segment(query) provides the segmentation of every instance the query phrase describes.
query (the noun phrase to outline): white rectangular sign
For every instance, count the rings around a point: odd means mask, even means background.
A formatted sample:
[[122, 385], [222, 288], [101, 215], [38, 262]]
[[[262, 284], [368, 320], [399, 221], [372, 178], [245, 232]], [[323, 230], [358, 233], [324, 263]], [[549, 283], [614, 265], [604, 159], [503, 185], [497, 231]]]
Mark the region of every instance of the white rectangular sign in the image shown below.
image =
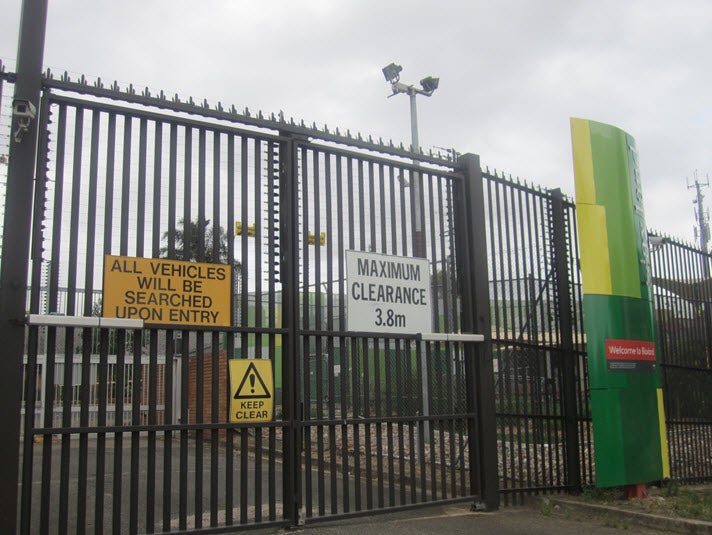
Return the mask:
[[399, 333], [432, 333], [431, 292], [429, 265], [428, 259], [396, 256], [350, 250], [346, 251], [348, 331], [356, 331]]

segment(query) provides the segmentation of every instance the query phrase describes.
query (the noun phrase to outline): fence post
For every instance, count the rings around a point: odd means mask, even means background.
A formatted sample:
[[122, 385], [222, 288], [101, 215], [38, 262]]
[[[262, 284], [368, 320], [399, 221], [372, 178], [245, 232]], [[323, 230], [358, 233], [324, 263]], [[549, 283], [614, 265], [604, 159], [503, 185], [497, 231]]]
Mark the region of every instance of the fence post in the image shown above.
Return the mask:
[[550, 190], [550, 199], [553, 267], [554, 271], [559, 337], [559, 348], [562, 365], [562, 401], [565, 431], [566, 473], [566, 482], [570, 492], [577, 492], [581, 486], [579, 459], [579, 447], [577, 423], [576, 376], [575, 355], [573, 349], [573, 330], [572, 305], [568, 264], [567, 232], [562, 193], [560, 189]]
[[465, 345], [465, 368], [468, 398], [468, 412], [475, 413], [476, 417], [469, 422], [469, 438], [470, 480], [471, 488], [479, 492], [481, 501], [476, 507], [495, 511], [499, 506], [499, 482], [496, 427], [494, 377], [492, 351], [488, 263], [485, 220], [484, 183], [478, 155], [466, 154], [458, 158], [458, 166], [464, 174], [464, 180], [456, 196], [455, 212], [458, 277], [462, 302], [462, 313], [461, 328], [463, 332], [482, 334], [485, 342]]
[[[19, 447], [22, 394], [22, 373], [25, 329], [24, 322], [27, 300], [27, 285], [34, 177], [37, 147], [38, 119], [32, 119], [19, 141], [15, 139], [19, 117], [13, 113], [6, 195], [2, 253], [4, 257], [0, 274], [0, 337], [4, 348], [3, 357], [0, 361], [0, 427], [3, 431], [0, 441], [0, 457], [3, 461], [0, 471], [0, 524], [6, 533], [15, 533], [17, 520]], [[30, 102], [38, 110], [42, 79], [42, 68], [48, 0], [23, 0], [14, 99]]]
[[302, 475], [301, 470], [301, 425], [299, 365], [299, 237], [297, 140], [293, 137], [289, 137], [280, 143], [279, 157], [280, 161], [279, 181], [280, 201], [280, 279], [282, 283], [282, 327], [288, 330], [283, 336], [282, 373], [283, 427], [283, 491], [284, 517], [294, 526], [302, 524], [301, 507], [302, 503], [301, 488]]

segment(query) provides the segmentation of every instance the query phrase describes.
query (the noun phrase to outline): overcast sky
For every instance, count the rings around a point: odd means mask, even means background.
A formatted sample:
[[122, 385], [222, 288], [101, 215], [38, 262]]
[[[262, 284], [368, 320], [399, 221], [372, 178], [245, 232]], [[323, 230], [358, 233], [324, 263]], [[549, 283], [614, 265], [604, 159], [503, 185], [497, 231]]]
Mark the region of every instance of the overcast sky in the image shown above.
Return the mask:
[[[686, 187], [696, 171], [703, 180], [712, 169], [712, 3], [707, 0], [498, 0], [423, 1], [419, 0], [201, 0], [50, 0], [44, 64], [56, 71], [154, 89], [268, 113], [283, 110], [286, 116], [410, 144], [409, 101], [403, 94], [387, 100], [390, 90], [380, 70], [391, 61], [403, 65], [402, 82], [416, 82], [428, 75], [440, 76], [440, 87], [430, 99], [419, 97], [418, 107], [421, 145], [478, 153], [485, 165], [548, 188], [561, 187], [569, 196], [574, 194], [569, 118], [573, 116], [609, 123], [624, 129], [637, 140], [649, 227], [690, 242], [694, 239], [693, 191]], [[13, 71], [15, 63], [21, 1], [6, 0], [0, 9], [0, 59]], [[706, 189], [706, 204], [712, 208], [712, 190]]]

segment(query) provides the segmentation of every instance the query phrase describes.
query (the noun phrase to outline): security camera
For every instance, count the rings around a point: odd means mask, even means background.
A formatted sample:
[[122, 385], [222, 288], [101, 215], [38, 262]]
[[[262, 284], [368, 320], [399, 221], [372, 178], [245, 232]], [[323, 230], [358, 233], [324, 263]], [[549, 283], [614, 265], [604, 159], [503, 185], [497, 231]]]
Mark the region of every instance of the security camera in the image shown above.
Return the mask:
[[32, 121], [36, 116], [36, 108], [29, 100], [19, 99], [15, 99], [13, 102], [13, 114], [16, 121], [17, 128], [14, 132], [14, 138], [17, 143], [20, 143], [25, 133], [29, 131], [30, 125]]
[[33, 120], [36, 116], [36, 109], [32, 102], [28, 100], [24, 100], [16, 99], [13, 103], [13, 112], [15, 117], [19, 119], [26, 119]]
[[651, 235], [649, 238], [650, 244], [655, 247], [657, 247], [663, 245], [667, 242], [667, 239], [661, 236]]

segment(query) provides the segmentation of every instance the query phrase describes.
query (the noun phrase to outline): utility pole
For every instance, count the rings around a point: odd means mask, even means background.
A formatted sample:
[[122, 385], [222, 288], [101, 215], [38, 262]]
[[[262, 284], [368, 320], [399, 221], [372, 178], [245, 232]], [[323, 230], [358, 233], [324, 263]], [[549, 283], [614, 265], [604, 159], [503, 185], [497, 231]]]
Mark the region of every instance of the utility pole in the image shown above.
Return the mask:
[[696, 191], [696, 197], [692, 203], [697, 205], [696, 213], [697, 225], [695, 229], [695, 237], [697, 240], [699, 232], [699, 239], [700, 247], [705, 253], [709, 251], [708, 247], [710, 235], [708, 221], [709, 217], [704, 207], [703, 200], [702, 187], [709, 187], [709, 175], [706, 176], [706, 182], [701, 182], [696, 171], [695, 171], [693, 184], [688, 184], [688, 189], [694, 188]]
[[[2, 433], [0, 440], [0, 456], [4, 460], [0, 469], [0, 523], [4, 533], [15, 533], [17, 524], [20, 418], [22, 395], [22, 369], [23, 363], [29, 251], [38, 128], [37, 112], [41, 93], [42, 69], [48, 0], [24, 0], [22, 6], [10, 144], [2, 248], [3, 260], [0, 271], [0, 338], [3, 344], [3, 353], [0, 362], [0, 426]], [[27, 410], [34, 410], [30, 401]]]

